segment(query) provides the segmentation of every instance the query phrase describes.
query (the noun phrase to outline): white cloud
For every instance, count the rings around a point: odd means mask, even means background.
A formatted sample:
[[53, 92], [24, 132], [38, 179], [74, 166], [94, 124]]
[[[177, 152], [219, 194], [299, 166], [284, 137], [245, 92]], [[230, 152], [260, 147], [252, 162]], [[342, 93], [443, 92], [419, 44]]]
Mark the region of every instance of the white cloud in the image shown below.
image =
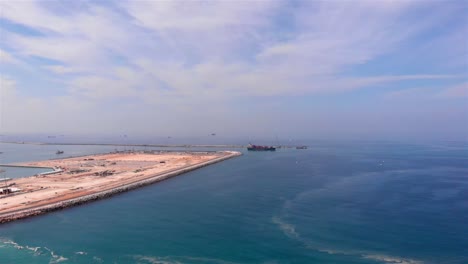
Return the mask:
[[[340, 72], [351, 66], [363, 64], [392, 49], [411, 34], [420, 31], [423, 26], [408, 26], [400, 16], [415, 5], [410, 2], [385, 1], [380, 4], [362, 1], [356, 3], [316, 2], [306, 2], [298, 9], [276, 1], [242, 2], [191, 2], [129, 1], [121, 4], [128, 13], [129, 17], [123, 16], [110, 8], [89, 4], [70, 15], [64, 16], [46, 9], [40, 2], [29, 2], [18, 5], [8, 2], [5, 8], [10, 11], [4, 18], [45, 31], [46, 37], [31, 37], [8, 34], [8, 42], [25, 56], [32, 55], [55, 60], [68, 66], [54, 65], [45, 67], [59, 74], [78, 72], [90, 74], [71, 81], [69, 89], [74, 94], [80, 89], [88, 91], [83, 93], [93, 97], [105, 96], [102, 92], [107, 91], [106, 97], [129, 95], [136, 84], [135, 80], [121, 79], [114, 70], [116, 62], [141, 68], [133, 73], [136, 79], [154, 82], [150, 84], [138, 83], [148, 90], [153, 89], [154, 83], [165, 83], [173, 88], [174, 95], [193, 95], [210, 93], [229, 96], [236, 95], [263, 95], [298, 94], [358, 89], [360, 82], [365, 87], [375, 82], [415, 79], [427, 79], [426, 75], [417, 75], [388, 78], [384, 76], [352, 78], [339, 76]], [[283, 8], [292, 13], [293, 24], [282, 30], [290, 32], [287, 39], [272, 35], [274, 28], [273, 19]], [[114, 93], [115, 89], [89, 87], [103, 84], [106, 79], [115, 87], [128, 86], [128, 93]], [[245, 52], [244, 48], [251, 49], [256, 52]], [[112, 80], [119, 80], [119, 84], [112, 84]], [[46, 21], [39, 24], [34, 21]], [[98, 95], [92, 96], [94, 90]], [[55, 34], [47, 34], [51, 30]]]
[[437, 97], [450, 99], [451, 98], [457, 98], [468, 99], [468, 82], [463, 82], [465, 83], [458, 84], [451, 87], [449, 87], [438, 94], [437, 93]]
[[[430, 43], [409, 49], [409, 53], [420, 48], [437, 55], [427, 57], [441, 59], [447, 52], [451, 54], [449, 72], [442, 66], [436, 71], [427, 71], [416, 62], [409, 62], [416, 70], [407, 73], [383, 71], [366, 74], [352, 72], [359, 67], [372, 64], [383, 56], [397, 55], [399, 50], [448, 19], [454, 13], [450, 4], [434, 13], [421, 12], [430, 5], [412, 1], [302, 1], [293, 6], [290, 2], [272, 1], [128, 1], [111, 3], [81, 2], [60, 4], [40, 1], [1, 1], [0, 6], [2, 18], [28, 27], [41, 33], [35, 36], [19, 31], [3, 31], [0, 55], [2, 62], [12, 63], [17, 59], [1, 49], [8, 50], [23, 60], [45, 58], [57, 62], [41, 64], [33, 61], [29, 66], [47, 70], [50, 78], [63, 84], [66, 92], [58, 96], [48, 95], [47, 101], [70, 115], [82, 112], [89, 115], [98, 110], [99, 103], [117, 100], [137, 101], [139, 109], [173, 112], [180, 116], [193, 116], [193, 108], [204, 108], [204, 104], [226, 105], [233, 100], [250, 96], [275, 97], [349, 93], [359, 89], [412, 81], [460, 79], [460, 68], [467, 65], [460, 56], [463, 52], [460, 43], [467, 27], [454, 28], [449, 38], [435, 34]], [[30, 109], [46, 120], [51, 114], [41, 96], [25, 96], [38, 108]], [[235, 109], [224, 109], [215, 114], [204, 113], [215, 121], [222, 114], [235, 118]], [[122, 117], [140, 116], [135, 109], [116, 109]], [[451, 53], [442, 48], [457, 45], [457, 52]], [[28, 89], [19, 78], [17, 84], [23, 92]], [[448, 89], [445, 94], [460, 94], [459, 90]], [[413, 12], [419, 12], [424, 16], [414, 16]], [[24, 113], [21, 109], [13, 108], [19, 113]]]
[[71, 89], [71, 93], [80, 96], [84, 96], [90, 98], [97, 98], [106, 99], [112, 97], [130, 97], [138, 94], [136, 89], [137, 83], [124, 80], [120, 79], [114, 79], [97, 76], [87, 76], [85, 77], [79, 77], [72, 80], [70, 84]]
[[72, 21], [69, 21], [62, 19], [48, 11], [48, 10], [42, 7], [38, 1], [1, 1], [0, 3], [1, 15], [2, 17], [15, 22], [43, 31], [51, 31], [64, 32], [68, 30], [72, 27]]
[[3, 99], [4, 98], [13, 93], [15, 89], [16, 83], [13, 79], [9, 78], [10, 77], [0, 75], [0, 91]]
[[45, 66], [43, 67], [55, 73], [60, 74], [74, 73], [78, 71], [77, 70], [72, 68], [61, 65], [54, 65], [50, 66]]
[[0, 50], [0, 63], [9, 64], [17, 64], [20, 62], [12, 56], [12, 55], [5, 51], [1, 49]]
[[189, 2], [185, 1], [126, 1], [123, 5], [126, 10], [143, 26], [159, 31], [160, 30], [204, 31], [208, 31], [230, 27], [232, 31], [237, 27], [245, 31], [245, 26], [252, 27], [261, 26], [267, 24], [269, 13], [275, 8], [279, 6], [279, 1], [259, 1], [243, 2], [221, 1], [193, 1]]

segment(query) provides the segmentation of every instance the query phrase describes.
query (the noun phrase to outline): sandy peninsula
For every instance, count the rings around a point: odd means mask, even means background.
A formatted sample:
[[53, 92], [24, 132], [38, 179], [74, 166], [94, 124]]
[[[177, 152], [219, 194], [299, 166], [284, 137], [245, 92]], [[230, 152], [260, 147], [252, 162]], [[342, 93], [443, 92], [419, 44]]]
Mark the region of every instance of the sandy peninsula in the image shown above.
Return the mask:
[[86, 156], [15, 164], [19, 166], [44, 167], [52, 168], [55, 172], [36, 175], [29, 177], [9, 180], [8, 184], [10, 188], [21, 191], [7, 194], [0, 194], [0, 223], [7, 222], [28, 217], [103, 198], [122, 192], [160, 181], [183, 173], [192, 170], [241, 155], [241, 152], [229, 151], [205, 152], [157, 152], [145, 151], [143, 152], [119, 152]]

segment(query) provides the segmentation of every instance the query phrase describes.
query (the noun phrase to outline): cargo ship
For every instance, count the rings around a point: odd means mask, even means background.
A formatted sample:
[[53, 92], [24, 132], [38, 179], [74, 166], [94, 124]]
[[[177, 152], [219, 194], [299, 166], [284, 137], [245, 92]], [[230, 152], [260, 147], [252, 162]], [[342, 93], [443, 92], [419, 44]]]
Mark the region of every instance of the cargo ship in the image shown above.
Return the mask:
[[296, 149], [307, 149], [307, 146], [297, 146]]
[[276, 149], [275, 147], [271, 146], [261, 146], [257, 145], [249, 144], [250, 145], [246, 148], [250, 151], [275, 151]]

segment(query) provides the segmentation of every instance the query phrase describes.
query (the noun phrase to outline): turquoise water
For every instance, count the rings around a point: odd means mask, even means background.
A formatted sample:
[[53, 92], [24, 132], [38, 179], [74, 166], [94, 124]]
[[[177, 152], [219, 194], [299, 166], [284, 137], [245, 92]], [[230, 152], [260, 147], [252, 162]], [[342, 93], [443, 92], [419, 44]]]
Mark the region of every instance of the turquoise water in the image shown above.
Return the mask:
[[[194, 171], [163, 182], [119, 195], [111, 198], [29, 219], [0, 225], [0, 263], [407, 263], [468, 263], [468, 148], [466, 144], [453, 143], [416, 145], [389, 143], [314, 143], [308, 150], [282, 149], [276, 152], [245, 152], [243, 156]], [[9, 162], [54, 158], [57, 146], [44, 146], [1, 144], [3, 159]], [[113, 150], [113, 147], [86, 146], [63, 146], [66, 155], [79, 155]]]
[[44, 168], [26, 168], [18, 167], [0, 166], [0, 170], [2, 170], [3, 171], [1, 175], [0, 174], [0, 179], [7, 178], [13, 179], [17, 178], [26, 177], [40, 173], [52, 171], [52, 169]]

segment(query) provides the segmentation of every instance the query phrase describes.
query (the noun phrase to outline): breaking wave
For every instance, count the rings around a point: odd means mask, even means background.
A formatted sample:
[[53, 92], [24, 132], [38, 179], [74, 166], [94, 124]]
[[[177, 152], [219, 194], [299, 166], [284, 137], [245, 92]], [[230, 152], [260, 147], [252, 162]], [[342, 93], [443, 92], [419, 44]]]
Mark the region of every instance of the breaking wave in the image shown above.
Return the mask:
[[[40, 258], [34, 261], [42, 263], [48, 261], [49, 264], [54, 264], [71, 261], [76, 260], [77, 257], [82, 258], [82, 256], [88, 255], [88, 253], [83, 251], [79, 251], [75, 252], [75, 256], [69, 257], [57, 254], [55, 251], [47, 247], [33, 246], [26, 245], [22, 245], [10, 239], [6, 238], [0, 238], [0, 249], [13, 248], [24, 252], [28, 254], [33, 257], [37, 257]], [[93, 257], [88, 263], [101, 263], [104, 261], [97, 257]], [[0, 254], [1, 256], [1, 249]]]
[[49, 264], [53, 264], [61, 262], [68, 260], [69, 259], [62, 256], [55, 254], [54, 251], [53, 251], [46, 247], [43, 248], [48, 251], [50, 254], [52, 258], [49, 263]]
[[41, 251], [41, 247], [35, 247], [19, 245], [19, 244], [11, 240], [4, 238], [0, 238], [0, 248], [11, 247], [20, 250], [26, 250], [34, 255], [40, 255], [44, 253], [44, 252]]
[[36, 247], [25, 245], [21, 245], [14, 241], [9, 239], [4, 238], [0, 238], [0, 242], [1, 248], [10, 247], [20, 250], [24, 250], [29, 253], [33, 256], [39, 256], [50, 257], [49, 262], [51, 264], [59, 263], [67, 260], [69, 259], [65, 257], [57, 254], [55, 254], [55, 252], [50, 249], [46, 247], [40, 247], [34, 246]]

